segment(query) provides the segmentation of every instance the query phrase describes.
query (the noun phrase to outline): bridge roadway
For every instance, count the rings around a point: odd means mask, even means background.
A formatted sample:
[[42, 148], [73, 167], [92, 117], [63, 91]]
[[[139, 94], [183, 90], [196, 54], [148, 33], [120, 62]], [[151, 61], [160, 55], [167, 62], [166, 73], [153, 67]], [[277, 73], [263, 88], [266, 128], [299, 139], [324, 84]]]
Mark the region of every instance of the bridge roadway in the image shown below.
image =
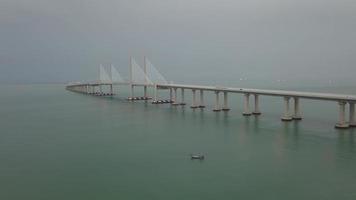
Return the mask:
[[352, 102], [356, 103], [356, 95], [351, 95], [335, 94], [329, 93], [307, 92], [292, 91], [282, 90], [278, 90], [258, 89], [236, 88], [227, 87], [211, 86], [190, 85], [180, 84], [157, 84], [157, 87], [166, 88], [181, 88], [195, 90], [214, 91], [234, 93], [239, 93], [246, 94], [244, 93], [253, 94], [271, 96], [292, 97], [296, 97], [308, 99], [322, 100], [335, 101], [339, 101]]
[[[68, 85], [66, 89], [78, 92], [88, 93], [94, 93], [95, 87], [99, 87], [102, 93], [102, 86], [110, 86], [111, 95], [113, 90], [113, 85], [127, 85], [131, 87], [131, 97], [128, 98], [133, 99], [133, 87], [145, 87], [145, 92], [144, 97], [147, 97], [147, 87], [154, 87], [154, 95], [153, 102], [158, 102], [158, 89], [170, 89], [170, 99], [173, 105], [185, 105], [184, 98], [184, 90], [192, 90], [193, 94], [193, 100], [191, 108], [205, 108], [203, 91], [213, 91], [216, 95], [214, 111], [229, 111], [227, 100], [228, 100], [227, 93], [237, 93], [244, 94], [244, 110], [243, 115], [247, 116], [253, 114], [257, 115], [261, 114], [259, 107], [259, 95], [284, 97], [285, 107], [284, 113], [281, 119], [284, 121], [299, 120], [303, 118], [300, 116], [299, 99], [308, 99], [330, 101], [338, 102], [339, 106], [339, 120], [335, 127], [338, 128], [343, 128], [356, 127], [355, 112], [356, 95], [336, 94], [329, 93], [309, 92], [292, 91], [282, 90], [255, 89], [212, 86], [193, 85], [181, 84], [147, 84], [141, 83], [119, 82], [115, 83], [105, 82], [93, 82], [89, 83], [76, 83]], [[249, 99], [250, 95], [253, 95], [255, 100], [253, 113], [250, 110]], [[345, 108], [346, 104], [349, 104], [349, 121], [347, 122], [345, 118]], [[219, 93], [223, 93], [224, 100], [223, 107], [220, 107], [219, 98]], [[290, 99], [294, 99], [294, 112], [290, 113]], [[178, 88], [181, 90], [181, 102], [178, 104], [177, 93]], [[196, 95], [196, 91], [200, 91], [200, 101], [197, 101]], [[91, 92], [89, 88], [92, 88]]]
[[[238, 88], [227, 87], [213, 86], [191, 85], [183, 84], [156, 84], [157, 88], [163, 89], [176, 88], [181, 88], [195, 90], [214, 91], [234, 93], [240, 93], [245, 94], [245, 93], [262, 95], [269, 96], [279, 96], [283, 97], [287, 96], [292, 97], [297, 97], [301, 98], [318, 100], [337, 101], [353, 102], [356, 103], [356, 95], [351, 95], [330, 93], [310, 92], [291, 91], [285, 90], [278, 90], [260, 89]], [[86, 86], [86, 85], [90, 86], [111, 85], [124, 85], [143, 86], [154, 87], [154, 84], [134, 83], [132, 84], [128, 82], [102, 83], [93, 82], [91, 83], [80, 83], [68, 85], [69, 87], [76, 86]]]

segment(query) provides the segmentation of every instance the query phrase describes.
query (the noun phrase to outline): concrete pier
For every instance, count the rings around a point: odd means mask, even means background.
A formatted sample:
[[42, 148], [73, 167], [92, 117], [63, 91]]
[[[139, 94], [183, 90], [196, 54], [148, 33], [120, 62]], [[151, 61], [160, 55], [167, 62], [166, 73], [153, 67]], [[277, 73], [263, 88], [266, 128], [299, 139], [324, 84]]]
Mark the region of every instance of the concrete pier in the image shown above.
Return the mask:
[[219, 101], [219, 91], [215, 91], [215, 96], [216, 96], [214, 109], [213, 110], [214, 112], [218, 112], [221, 111], [220, 105], [218, 104], [220, 104]]
[[290, 113], [290, 97], [284, 97], [284, 98], [285, 107], [284, 114], [281, 119], [283, 121], [291, 121], [292, 119], [292, 117]]
[[99, 93], [102, 94], [103, 93], [102, 86], [103, 85], [99, 85]]
[[172, 105], [176, 105], [174, 106], [179, 105], [177, 98], [177, 88], [173, 88], [173, 94]]
[[302, 118], [300, 112], [299, 102], [299, 98], [295, 97], [293, 98], [294, 100], [294, 112], [292, 118], [294, 120], [302, 120]]
[[205, 108], [204, 99], [204, 91], [202, 90], [200, 90], [200, 103], [198, 107], [201, 108]]
[[147, 99], [148, 97], [147, 90], [147, 86], [144, 86], [144, 98]]
[[186, 105], [185, 100], [184, 92], [184, 88], [181, 88], [181, 100], [180, 105]]
[[228, 93], [226, 92], [223, 93], [224, 100], [224, 104], [222, 110], [225, 111], [229, 111], [230, 109], [228, 107]]
[[[145, 76], [145, 83], [147, 84], [148, 81], [147, 76], [147, 65], [146, 56], [144, 56], [143, 61], [144, 61], [144, 65], [143, 69]], [[148, 99], [147, 90], [147, 85], [145, 85], [144, 88], [144, 98], [147, 99]]]
[[130, 98], [133, 98], [134, 96], [134, 86], [132, 83], [130, 86]]
[[154, 86], [154, 102], [157, 102], [158, 98], [158, 89], [156, 83]]
[[355, 112], [355, 104], [354, 102], [350, 102], [349, 105], [349, 126], [352, 127], [356, 127]]
[[194, 88], [192, 91], [193, 96], [192, 99], [193, 97], [192, 104], [190, 107], [194, 109], [197, 108], [198, 108], [198, 106], [196, 100], [196, 91]]
[[344, 129], [349, 127], [350, 126], [346, 123], [345, 118], [345, 108], [346, 102], [344, 101], [339, 101], [339, 120], [337, 124], [336, 123], [335, 128]]
[[[71, 91], [89, 95], [100, 96], [109, 96], [113, 95], [112, 92], [112, 84], [108, 83], [104, 84], [93, 84], [86, 83], [82, 84], [72, 85], [66, 86], [66, 89]], [[111, 89], [110, 90], [110, 91], [107, 90]], [[110, 89], [107, 89], [108, 88]]]
[[246, 116], [250, 116], [252, 114], [250, 110], [249, 101], [250, 94], [249, 93], [245, 93], [244, 96], [244, 108], [243, 115]]
[[255, 99], [254, 106], [254, 111], [251, 113], [254, 115], [261, 115], [260, 109], [259, 106], [259, 95], [258, 94], [254, 94], [254, 101]]
[[173, 88], [169, 88], [169, 100], [172, 101], [173, 101]]

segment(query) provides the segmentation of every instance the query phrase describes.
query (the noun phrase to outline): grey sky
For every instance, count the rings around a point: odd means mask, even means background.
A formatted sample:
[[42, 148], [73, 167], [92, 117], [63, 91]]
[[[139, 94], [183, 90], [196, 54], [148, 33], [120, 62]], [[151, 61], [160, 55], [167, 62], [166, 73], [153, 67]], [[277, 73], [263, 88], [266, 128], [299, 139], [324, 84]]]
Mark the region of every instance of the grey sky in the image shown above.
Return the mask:
[[0, 0], [0, 82], [39, 82], [80, 80], [93, 79], [99, 63], [113, 63], [125, 76], [127, 72], [128, 58], [131, 53], [141, 62], [142, 55], [147, 55], [151, 60], [167, 78], [176, 81], [180, 80], [213, 79], [217, 82], [242, 77], [259, 80], [279, 79], [298, 80], [328, 79], [339, 80], [346, 78], [351, 83], [355, 83], [356, 67], [356, 1], [352, 0], [202, 0], [108, 0], [104, 1], [94, 0]]

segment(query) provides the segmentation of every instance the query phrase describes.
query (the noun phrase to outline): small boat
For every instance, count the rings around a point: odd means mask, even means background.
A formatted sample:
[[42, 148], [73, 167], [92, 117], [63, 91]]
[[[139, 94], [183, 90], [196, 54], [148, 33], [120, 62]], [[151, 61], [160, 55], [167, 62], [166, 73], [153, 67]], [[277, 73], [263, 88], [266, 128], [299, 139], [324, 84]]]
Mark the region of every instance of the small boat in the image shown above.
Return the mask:
[[194, 160], [192, 159], [204, 160], [204, 155], [195, 155], [191, 154], [191, 159]]

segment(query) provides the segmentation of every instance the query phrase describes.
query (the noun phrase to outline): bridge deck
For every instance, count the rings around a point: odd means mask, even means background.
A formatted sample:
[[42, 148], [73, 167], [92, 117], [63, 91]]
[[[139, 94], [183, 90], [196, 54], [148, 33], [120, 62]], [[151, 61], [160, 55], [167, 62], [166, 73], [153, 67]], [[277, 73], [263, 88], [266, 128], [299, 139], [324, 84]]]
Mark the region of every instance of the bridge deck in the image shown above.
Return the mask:
[[[227, 92], [231, 93], [254, 94], [270, 96], [292, 97], [296, 97], [308, 99], [324, 100], [333, 101], [341, 101], [356, 102], [356, 95], [336, 94], [330, 93], [308, 92], [281, 90], [256, 89], [242, 88], [223, 87], [215, 86], [190, 85], [187, 84], [156, 84], [157, 88], [163, 89], [176, 88], [192, 89], [199, 90], [212, 91]], [[83, 86], [88, 85], [92, 86], [107, 85], [130, 85], [130, 82], [117, 82], [115, 83], [80, 83], [69, 85], [69, 87], [74, 86]], [[144, 86], [153, 87], [156, 85], [150, 84], [138, 83], [134, 83], [131, 85], [138, 86]]]
[[271, 96], [280, 96], [285, 97], [283, 96], [297, 97], [311, 99], [323, 100], [338, 101], [356, 101], [356, 96], [354, 95], [350, 95], [336, 94], [328, 93], [306, 92], [295, 91], [279, 90], [256, 89], [240, 88], [210, 86], [190, 85], [180, 84], [167, 84], [163, 85], [157, 85], [158, 87], [177, 88], [193, 89], [200, 90], [217, 91], [221, 92], [238, 93], [244, 93], [264, 95]]

